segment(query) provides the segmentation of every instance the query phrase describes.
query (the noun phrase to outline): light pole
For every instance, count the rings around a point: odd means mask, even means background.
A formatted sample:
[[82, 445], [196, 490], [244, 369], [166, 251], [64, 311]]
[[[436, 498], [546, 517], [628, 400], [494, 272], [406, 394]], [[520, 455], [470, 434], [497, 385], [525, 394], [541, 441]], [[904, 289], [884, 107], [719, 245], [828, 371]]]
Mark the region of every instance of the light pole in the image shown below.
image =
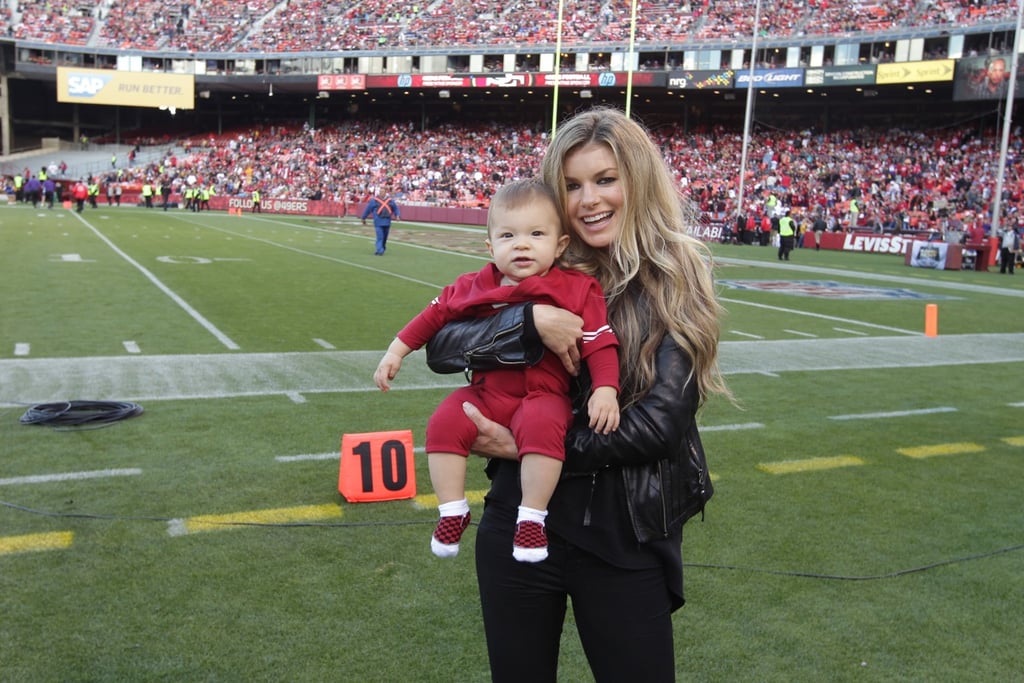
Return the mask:
[[743, 212], [745, 181], [754, 97], [754, 79], [756, 60], [761, 4], [761, 0], [757, 0], [755, 7], [755, 14], [753, 30], [750, 63], [748, 74], [748, 82], [741, 157], [740, 175], [736, 208], [737, 216]]
[[1022, 15], [1024, 17], [1024, 0], [1018, 0], [1017, 20], [1013, 50], [1011, 58], [1010, 78], [1007, 91], [1005, 106], [1005, 114], [999, 159], [998, 163], [995, 195], [993, 203], [991, 229], [990, 236], [997, 236], [1000, 227], [1001, 213], [1001, 205], [1011, 125], [1019, 56], [1021, 45]]

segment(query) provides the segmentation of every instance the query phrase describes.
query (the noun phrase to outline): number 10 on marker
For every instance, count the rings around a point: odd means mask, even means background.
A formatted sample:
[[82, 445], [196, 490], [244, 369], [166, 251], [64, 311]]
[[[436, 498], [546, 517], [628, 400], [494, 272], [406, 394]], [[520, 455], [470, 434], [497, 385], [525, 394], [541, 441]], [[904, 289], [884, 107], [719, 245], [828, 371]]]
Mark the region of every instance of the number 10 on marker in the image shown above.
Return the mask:
[[416, 494], [415, 470], [413, 456], [413, 442], [411, 430], [342, 435], [339, 480], [339, 491], [348, 502], [361, 502], [395, 500], [413, 498]]

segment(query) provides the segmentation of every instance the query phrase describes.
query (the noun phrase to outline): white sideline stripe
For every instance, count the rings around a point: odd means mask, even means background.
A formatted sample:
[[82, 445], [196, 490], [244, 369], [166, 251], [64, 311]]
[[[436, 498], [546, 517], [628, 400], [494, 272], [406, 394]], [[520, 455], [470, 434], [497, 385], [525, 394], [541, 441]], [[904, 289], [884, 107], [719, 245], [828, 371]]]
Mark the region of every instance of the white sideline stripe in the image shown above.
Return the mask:
[[335, 350], [335, 346], [325, 340], [318, 338], [314, 338], [313, 341], [318, 345], [327, 350]]
[[756, 423], [744, 423], [709, 426], [701, 426], [699, 431], [704, 432], [727, 431], [733, 431], [764, 428], [764, 424], [754, 422]]
[[782, 331], [792, 334], [809, 338], [818, 338], [818, 335], [813, 334], [799, 331], [790, 329], [785, 329]]
[[126, 476], [140, 475], [143, 470], [136, 468], [128, 468], [124, 469], [111, 469], [91, 471], [73, 472], [44, 475], [33, 475], [0, 479], [0, 485], [13, 485], [45, 483], [76, 480], [80, 480]]
[[843, 333], [859, 336], [867, 336], [867, 332], [853, 330], [837, 327], [833, 327], [833, 330]]
[[[361, 351], [317, 351], [282, 353], [227, 353], [180, 355], [130, 355], [64, 358], [0, 358], [0, 407], [23, 408], [27, 404], [67, 400], [69, 396], [88, 396], [94, 400], [144, 401], [263, 396], [283, 396], [292, 391], [308, 398], [325, 393], [378, 393], [371, 377], [383, 350]], [[768, 376], [791, 372], [982, 365], [1024, 362], [1024, 333], [923, 336], [849, 337], [830, 339], [790, 339], [775, 341], [724, 341], [719, 345], [721, 368], [726, 375], [758, 374]], [[450, 389], [466, 385], [462, 374], [435, 375], [426, 365], [420, 350], [403, 365], [402, 378], [393, 391]]]
[[30, 343], [24, 343], [20, 342], [15, 344], [14, 353], [15, 356], [28, 356], [30, 353]]
[[94, 227], [79, 214], [73, 213], [75, 217], [113, 250], [117, 254], [141, 272], [146, 278], [175, 302], [189, 315], [214, 336], [227, 348], [233, 350], [241, 349], [238, 345], [186, 302], [177, 294], [159, 280], [156, 276], [118, 247], [113, 242]]
[[1010, 408], [1011, 407], [1024, 407], [1024, 402], [1019, 402], [1017, 403], [1012, 403], [1008, 404]]
[[294, 403], [298, 404], [302, 404], [307, 402], [305, 397], [301, 393], [297, 392], [286, 392], [286, 396]]
[[123, 345], [125, 349], [128, 353], [137, 354], [141, 352], [139, 345], [134, 341], [124, 341]]
[[938, 407], [934, 408], [900, 411], [882, 412], [829, 416], [829, 419], [837, 420], [873, 419], [896, 417], [902, 417], [954, 412], [959, 410], [954, 407]]

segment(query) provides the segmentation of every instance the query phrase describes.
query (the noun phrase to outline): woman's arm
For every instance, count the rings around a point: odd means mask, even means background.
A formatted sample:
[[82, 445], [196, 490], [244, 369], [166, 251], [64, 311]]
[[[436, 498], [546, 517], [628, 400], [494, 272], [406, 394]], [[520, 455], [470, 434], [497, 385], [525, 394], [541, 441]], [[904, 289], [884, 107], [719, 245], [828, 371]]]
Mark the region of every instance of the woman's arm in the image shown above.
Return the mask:
[[587, 421], [578, 419], [567, 435], [565, 470], [569, 472], [589, 472], [607, 467], [653, 462], [679, 452], [679, 447], [695, 419], [699, 398], [690, 357], [667, 335], [662, 341], [656, 356], [655, 382], [650, 391], [637, 403], [622, 411], [618, 429], [608, 434], [600, 434], [587, 427]]

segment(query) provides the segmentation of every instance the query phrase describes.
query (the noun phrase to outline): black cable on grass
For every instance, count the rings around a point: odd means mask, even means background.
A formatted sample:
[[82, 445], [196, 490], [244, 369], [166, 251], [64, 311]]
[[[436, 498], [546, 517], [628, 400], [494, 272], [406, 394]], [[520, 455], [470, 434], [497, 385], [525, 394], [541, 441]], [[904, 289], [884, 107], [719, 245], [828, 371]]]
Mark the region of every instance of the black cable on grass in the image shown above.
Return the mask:
[[775, 570], [753, 567], [743, 567], [739, 566], [695, 563], [683, 563], [687, 567], [731, 570], [791, 577], [829, 580], [852, 581], [868, 581], [895, 578], [944, 566], [958, 564], [976, 560], [985, 559], [1003, 554], [1024, 550], [1024, 544], [1001, 548], [972, 555], [941, 560], [924, 565], [894, 571], [882, 574], [868, 575], [834, 575], [795, 571]]
[[[1024, 550], [1024, 543], [966, 556], [951, 558], [924, 565], [873, 575], [836, 575], [741, 566], [684, 562], [684, 567], [693, 568], [718, 569], [766, 574], [779, 576], [825, 580], [858, 581], [872, 581], [895, 578], [940, 567], [985, 559], [1000, 555]], [[318, 527], [329, 528], [359, 528], [434, 525], [437, 520], [351, 523], [353, 522], [304, 522], [286, 523], [242, 522], [219, 522], [214, 525], [248, 527], [285, 528]], [[32, 514], [50, 517], [101, 520], [116, 520], [170, 522], [176, 518], [168, 517], [128, 516], [82, 513], [68, 513], [35, 509], [0, 500], [0, 506]]]
[[30, 407], [20, 418], [20, 424], [35, 424], [56, 427], [80, 427], [88, 425], [94, 428], [108, 426], [114, 422], [141, 414], [144, 408], [134, 402], [116, 401], [75, 400], [69, 401], [37, 404]]

